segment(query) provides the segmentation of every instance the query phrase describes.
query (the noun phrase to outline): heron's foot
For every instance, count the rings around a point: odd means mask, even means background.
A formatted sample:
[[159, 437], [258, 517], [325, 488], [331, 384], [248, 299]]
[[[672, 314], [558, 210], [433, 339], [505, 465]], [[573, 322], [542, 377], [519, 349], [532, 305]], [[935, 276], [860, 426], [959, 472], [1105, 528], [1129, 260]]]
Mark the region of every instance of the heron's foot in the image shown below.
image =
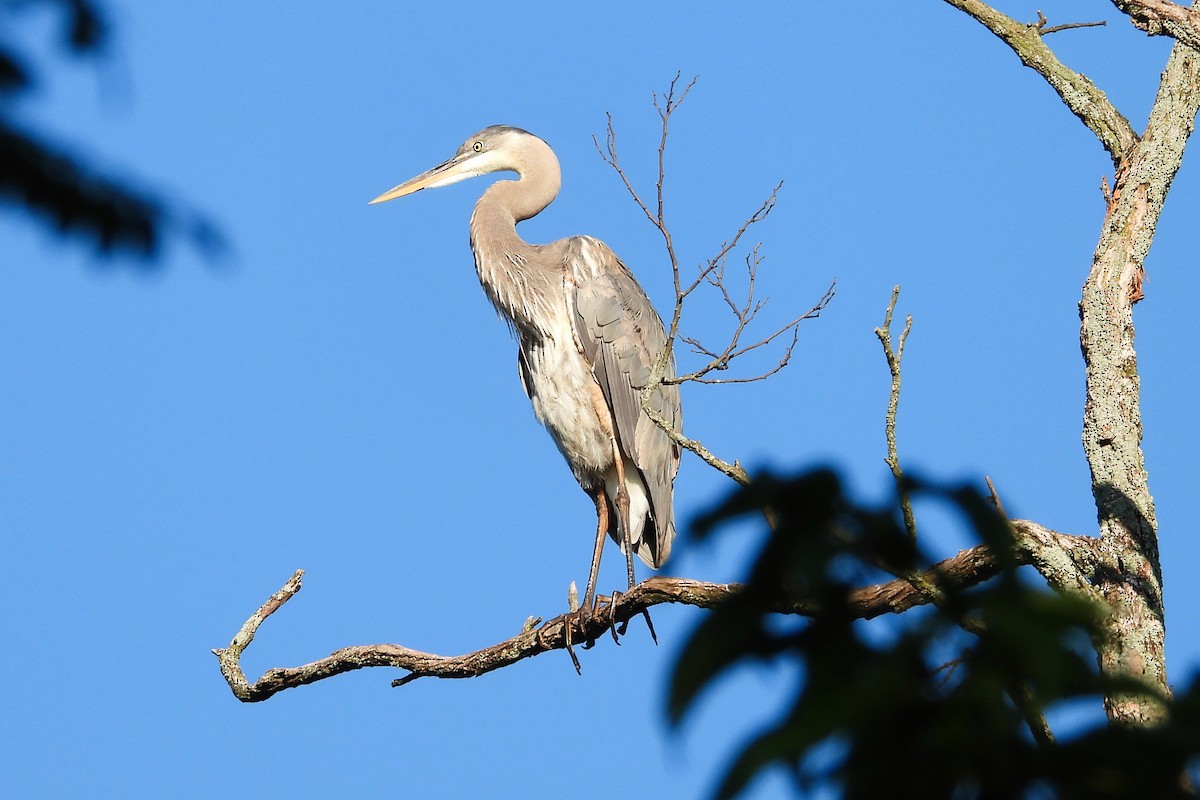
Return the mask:
[[[597, 623], [608, 629], [615, 643], [621, 645], [620, 637], [626, 635], [630, 619], [619, 621], [617, 617], [618, 604], [624, 593], [615, 589], [611, 595], [597, 595], [591, 604], [572, 609], [563, 615], [565, 647], [577, 672], [581, 675], [581, 664], [574, 650], [574, 645], [578, 644], [585, 650], [595, 646], [597, 634], [603, 631], [593, 632], [598, 627]], [[644, 617], [653, 642], [658, 645], [657, 635], [648, 610], [643, 608], [640, 613]]]
[[579, 606], [576, 594], [570, 610], [564, 615], [564, 631], [565, 647], [570, 657], [577, 674], [582, 674], [581, 664], [574, 650], [576, 630], [582, 634], [581, 647], [586, 650], [594, 646], [596, 638], [590, 633], [591, 623], [595, 617], [597, 601], [593, 599], [592, 603]]
[[575, 625], [574, 616], [578, 611], [567, 614], [564, 621], [564, 630], [565, 648], [569, 655], [573, 665], [578, 675], [582, 675], [581, 664], [577, 656], [574, 651], [572, 641], [572, 632]]
[[[618, 624], [616, 617], [616, 602], [623, 594], [618, 591], [613, 591], [613, 602], [609, 609], [609, 617], [610, 627], [614, 640], [620, 645], [619, 637], [626, 635], [630, 619], [626, 619]], [[658, 644], [656, 632], [648, 610], [644, 608], [640, 612], [646, 622], [648, 630], [654, 643]]]
[[614, 590], [609, 600], [608, 611], [608, 626], [614, 642], [619, 646], [621, 644], [620, 637], [625, 634], [627, 627], [627, 622], [619, 625], [616, 618], [616, 610], [618, 601], [622, 595], [620, 591]]
[[595, 636], [591, 631], [594, 622], [600, 618], [599, 611], [603, 597], [597, 597], [593, 603], [586, 611], [581, 608], [580, 612], [584, 615], [580, 622], [582, 626], [587, 632], [587, 641], [585, 645], [585, 649], [591, 649], [595, 644], [596, 640]]
[[[577, 671], [580, 672], [580, 665], [573, 649], [574, 644], [579, 643], [584, 650], [589, 649], [595, 645], [595, 637], [591, 632], [593, 620], [597, 618], [597, 609], [599, 597], [591, 604], [571, 609], [564, 616], [564, 635], [568, 652]], [[578, 635], [582, 635], [582, 639], [574, 639]]]

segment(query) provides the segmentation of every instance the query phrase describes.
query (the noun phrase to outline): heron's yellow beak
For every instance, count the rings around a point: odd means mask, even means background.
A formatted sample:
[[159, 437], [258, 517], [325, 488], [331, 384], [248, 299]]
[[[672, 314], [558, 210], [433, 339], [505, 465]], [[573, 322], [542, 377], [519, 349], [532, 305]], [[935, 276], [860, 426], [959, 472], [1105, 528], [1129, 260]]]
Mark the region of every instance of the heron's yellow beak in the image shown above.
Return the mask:
[[405, 182], [398, 185], [370, 201], [369, 204], [377, 204], [411, 194], [426, 188], [442, 186], [459, 181], [472, 175], [469, 171], [463, 169], [464, 162], [475, 153], [459, 155]]

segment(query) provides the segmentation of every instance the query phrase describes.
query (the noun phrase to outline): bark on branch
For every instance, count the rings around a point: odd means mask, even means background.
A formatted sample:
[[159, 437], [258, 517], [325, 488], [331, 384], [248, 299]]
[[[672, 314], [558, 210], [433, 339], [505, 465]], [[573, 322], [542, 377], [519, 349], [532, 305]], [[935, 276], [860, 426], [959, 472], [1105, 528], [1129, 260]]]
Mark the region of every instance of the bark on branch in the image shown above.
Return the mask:
[[[1156, 518], [1141, 446], [1140, 385], [1134, 342], [1133, 305], [1143, 298], [1144, 265], [1167, 194], [1200, 110], [1200, 53], [1196, 51], [1198, 13], [1165, 0], [1114, 0], [1114, 5], [1148, 33], [1174, 35], [1178, 40], [1163, 72], [1145, 132], [1139, 137], [1091, 81], [1065, 67], [1042, 40], [1045, 25], [1022, 25], [977, 0], [946, 0], [986, 26], [1053, 86], [1070, 109], [1094, 132], [1111, 155], [1116, 170], [1111, 190], [1105, 185], [1106, 216], [1080, 300], [1080, 343], [1087, 373], [1082, 442], [1091, 473], [1100, 534], [1099, 562], [1085, 581], [1053, 547], [1043, 548], [1039, 570], [1066, 590], [1101, 597], [1110, 610], [1101, 639], [1096, 644], [1100, 669], [1107, 675], [1132, 678], [1155, 686], [1169, 696], [1165, 660], [1165, 630]], [[1121, 724], [1152, 725], [1162, 719], [1162, 707], [1145, 695], [1115, 695], [1104, 698], [1109, 718]]]
[[[1101, 667], [1106, 673], [1131, 675], [1168, 691], [1165, 661], [1165, 629], [1156, 517], [1141, 446], [1140, 385], [1134, 341], [1133, 305], [1143, 298], [1144, 265], [1170, 185], [1177, 172], [1200, 105], [1200, 53], [1178, 42], [1168, 59], [1144, 136], [1120, 161], [1107, 202], [1107, 213], [1080, 301], [1081, 347], [1086, 369], [1086, 390], [1082, 442], [1091, 473], [1106, 568], [1097, 587], [1114, 611], [1105, 639], [1098, 646]], [[1152, 724], [1161, 718], [1161, 707], [1144, 697], [1128, 695], [1105, 698], [1112, 719], [1130, 724]]]
[[1123, 154], [1137, 142], [1137, 137], [1127, 119], [1111, 104], [1106, 95], [1085, 76], [1068, 68], [1046, 44], [1038, 25], [1018, 22], [979, 0], [945, 0], [951, 5], [961, 10], [982, 24], [1012, 49], [1024, 64], [1039, 73], [1058, 94], [1067, 106], [1098, 138], [1116, 165]]
[[917, 526], [909, 493], [905, 487], [904, 474], [900, 464], [896, 440], [896, 422], [902, 378], [901, 365], [905, 346], [912, 327], [912, 317], [907, 315], [904, 327], [894, 347], [892, 340], [891, 323], [900, 292], [900, 286], [896, 285], [893, 290], [885, 315], [884, 324], [874, 330], [883, 347], [891, 378], [889, 401], [885, 418], [885, 435], [887, 454], [885, 461], [892, 473], [896, 485], [906, 530], [913, 541], [917, 539]]
[[[740, 589], [740, 584], [720, 584], [682, 578], [659, 576], [648, 578], [614, 600], [603, 597], [598, 613], [586, 619], [568, 612], [537, 625], [530, 624], [516, 635], [485, 648], [457, 656], [442, 656], [395, 644], [358, 645], [342, 648], [323, 658], [300, 666], [269, 669], [255, 681], [248, 680], [239, 661], [261, 625], [300, 591], [303, 571], [299, 570], [246, 621], [227, 647], [214, 649], [222, 673], [235, 697], [243, 702], [261, 702], [278, 693], [363, 668], [384, 667], [405, 671], [391, 685], [400, 686], [422, 677], [454, 679], [476, 677], [543, 653], [583, 646], [587, 642], [598, 642], [633, 618], [655, 605], [674, 604], [711, 608], [727, 600]], [[1001, 563], [983, 546], [961, 551], [922, 573], [926, 582], [944, 589], [973, 586], [996, 576]], [[899, 613], [930, 602], [907, 578], [859, 588], [851, 597], [856, 618], [870, 619], [889, 613]], [[1059, 546], [1080, 554], [1092, 551], [1095, 540], [1053, 532], [1027, 521], [1013, 522], [1019, 531], [1035, 531], [1036, 537], [1060, 540]], [[820, 609], [805, 599], [781, 600], [774, 612], [812, 617]], [[1023, 545], [1018, 550], [1019, 563], [1033, 563], [1031, 551]]]
[[1113, 5], [1129, 16], [1130, 20], [1134, 26], [1152, 36], [1164, 35], [1170, 36], [1194, 49], [1200, 50], [1200, 14], [1195, 10], [1167, 0], [1113, 0]]

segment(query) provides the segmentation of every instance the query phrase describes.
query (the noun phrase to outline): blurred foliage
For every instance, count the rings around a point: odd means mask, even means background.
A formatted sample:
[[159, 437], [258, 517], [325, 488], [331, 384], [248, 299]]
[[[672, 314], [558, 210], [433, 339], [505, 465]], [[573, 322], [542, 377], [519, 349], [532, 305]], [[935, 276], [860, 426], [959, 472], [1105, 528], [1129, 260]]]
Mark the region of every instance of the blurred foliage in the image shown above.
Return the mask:
[[90, 241], [99, 253], [110, 254], [120, 251], [144, 257], [143, 264], [150, 264], [158, 253], [165, 233], [174, 227], [211, 256], [223, 248], [219, 233], [204, 219], [171, 209], [160, 199], [139, 192], [122, 181], [99, 173], [81, 158], [48, 142], [46, 136], [32, 132], [14, 120], [17, 103], [34, 92], [40, 82], [41, 72], [27, 52], [13, 40], [14, 20], [21, 14], [49, 6], [61, 21], [60, 40], [72, 56], [96, 58], [103, 55], [110, 34], [100, 5], [90, 0], [0, 0], [0, 201], [24, 209], [41, 222]]
[[[1168, 722], [1151, 730], [1101, 725], [1056, 739], [1040, 715], [1070, 701], [1088, 700], [1098, 709], [1106, 692], [1151, 692], [1148, 688], [1099, 675], [1091, 645], [1101, 610], [1085, 602], [1050, 591], [1029, 569], [1018, 571], [1010, 528], [988, 500], [973, 489], [912, 485], [913, 492], [958, 510], [968, 529], [1002, 559], [998, 577], [968, 590], [937, 584], [937, 603], [868, 621], [857, 618], [849, 597], [856, 588], [927, 569], [933, 564], [902, 528], [899, 507], [865, 509], [849, 500], [833, 472], [818, 471], [791, 478], [762, 475], [699, 520], [692, 537], [702, 541], [745, 516], [764, 520], [764, 510], [777, 522], [752, 564], [743, 592], [705, 618], [688, 641], [676, 665], [668, 699], [669, 720], [676, 726], [723, 674], [743, 664], [787, 665], [781, 672], [800, 676], [782, 714], [754, 736], [733, 759], [715, 793], [718, 798], [737, 797], [762, 771], [781, 766], [791, 774], [800, 795], [851, 798], [1162, 798], [1193, 797], [1183, 776], [1200, 755], [1200, 689], [1195, 681], [1167, 701]], [[814, 600], [819, 611], [811, 620], [770, 612], [786, 598]]]

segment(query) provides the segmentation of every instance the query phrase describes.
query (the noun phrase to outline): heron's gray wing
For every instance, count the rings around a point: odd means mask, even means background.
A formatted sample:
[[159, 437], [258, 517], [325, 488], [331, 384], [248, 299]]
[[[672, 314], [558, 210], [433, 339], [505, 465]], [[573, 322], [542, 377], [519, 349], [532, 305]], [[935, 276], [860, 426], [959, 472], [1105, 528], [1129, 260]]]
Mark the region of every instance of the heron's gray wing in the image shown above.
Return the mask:
[[[611, 412], [622, 452], [635, 464], [648, 491], [656, 533], [650, 560], [656, 568], [666, 560], [674, 534], [672, 483], [679, 467], [680, 449], [642, 409], [640, 396], [667, 344], [663, 323], [646, 295], [627, 268], [606, 245], [588, 236], [568, 239], [567, 264], [574, 282], [574, 320], [576, 333]], [[681, 429], [681, 409], [678, 385], [659, 385], [651, 396], [651, 407], [676, 430]], [[673, 362], [667, 369], [673, 374]]]

